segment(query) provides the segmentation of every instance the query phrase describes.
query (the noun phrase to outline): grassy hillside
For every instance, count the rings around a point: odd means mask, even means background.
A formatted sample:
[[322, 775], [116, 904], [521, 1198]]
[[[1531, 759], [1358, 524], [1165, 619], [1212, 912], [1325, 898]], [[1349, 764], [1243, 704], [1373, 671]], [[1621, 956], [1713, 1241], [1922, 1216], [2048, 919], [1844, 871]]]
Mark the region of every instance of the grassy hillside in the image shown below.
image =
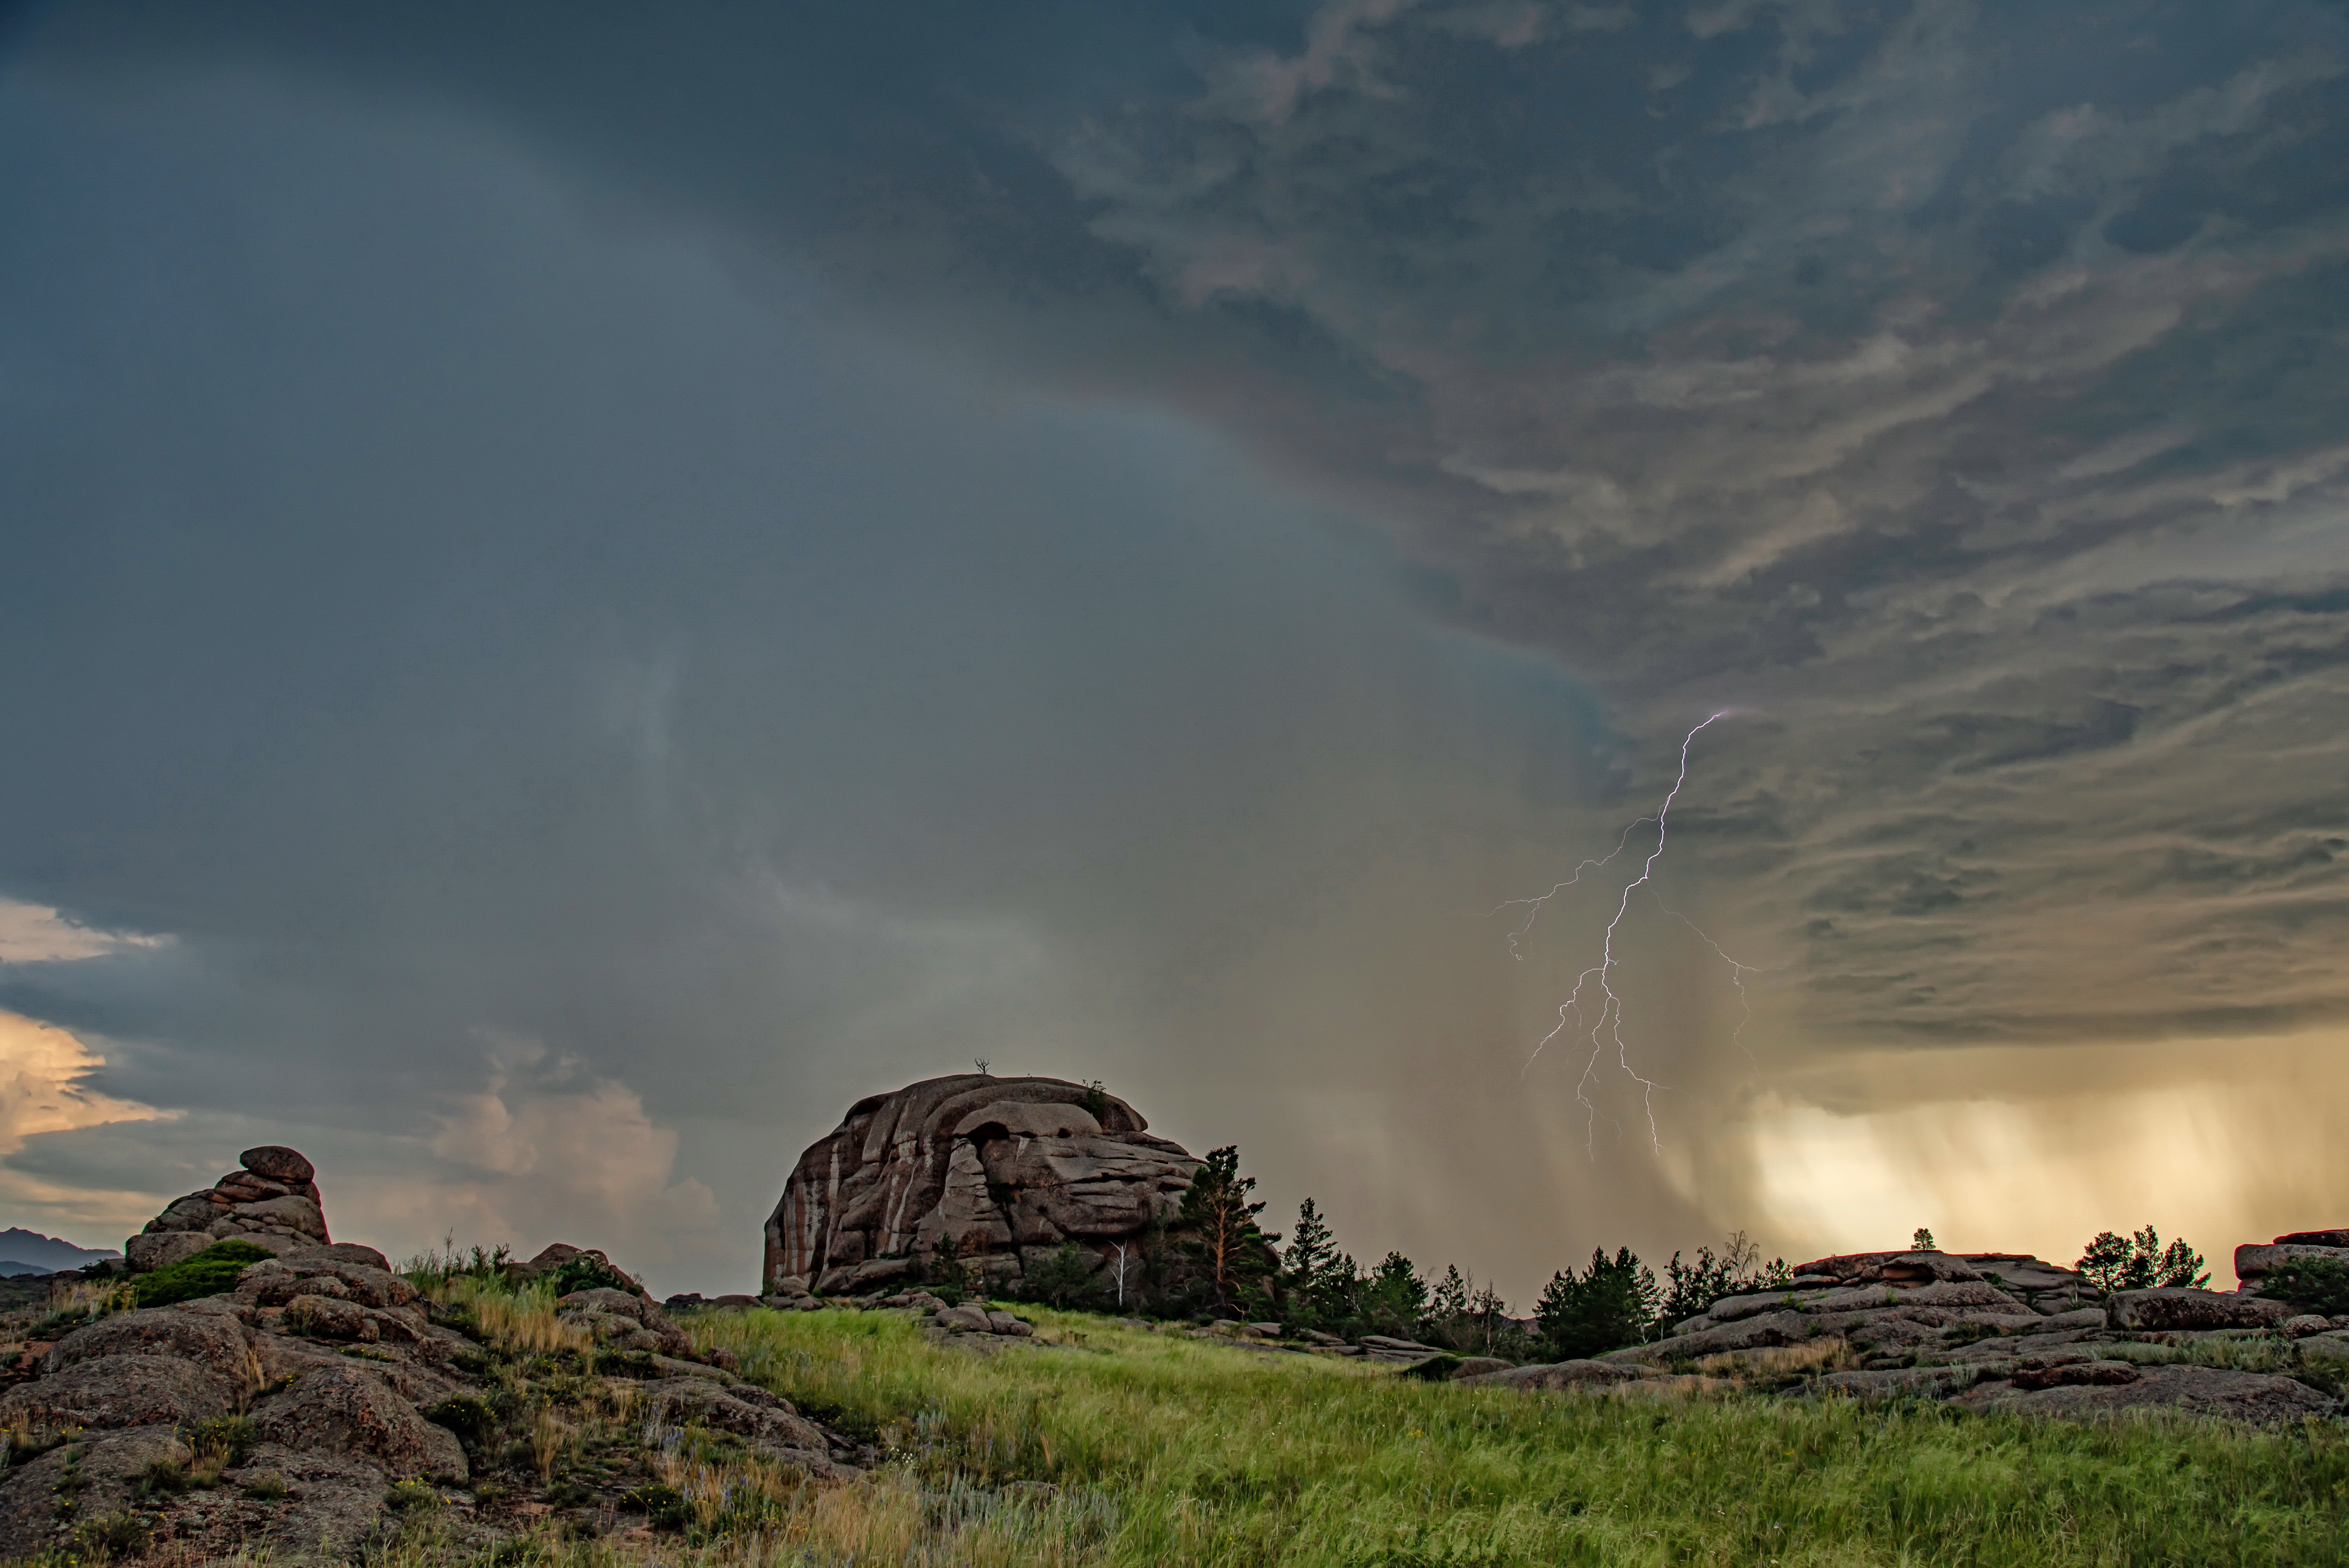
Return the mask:
[[[984, 1356], [931, 1346], [905, 1315], [885, 1312], [707, 1313], [688, 1320], [696, 1337], [739, 1356], [741, 1370], [886, 1456], [872, 1475], [850, 1485], [808, 1486], [721, 1433], [634, 1425], [617, 1387], [627, 1445], [647, 1444], [651, 1484], [613, 1532], [585, 1540], [551, 1532], [497, 1549], [497, 1563], [885, 1565], [1346, 1565], [1350, 1568], [1588, 1564], [2090, 1564], [2321, 1563], [2349, 1561], [2349, 1447], [2337, 1422], [2270, 1435], [2170, 1418], [2093, 1428], [1913, 1407], [1787, 1400], [1682, 1377], [1606, 1395], [1537, 1394], [1418, 1382], [1354, 1363], [1260, 1351], [1022, 1307], [1048, 1343]], [[489, 1285], [465, 1291], [492, 1345], [560, 1360], [546, 1304]], [[405, 1540], [369, 1550], [377, 1568], [482, 1560], [441, 1538], [422, 1509]], [[553, 1377], [551, 1392], [597, 1381]]]
[[2097, 1429], [1951, 1413], [1679, 1389], [1617, 1398], [1456, 1388], [1305, 1357], [1266, 1354], [1044, 1312], [1034, 1315], [1060, 1349], [1015, 1348], [988, 1358], [934, 1349], [895, 1314], [755, 1312], [700, 1318], [695, 1333], [740, 1355], [744, 1371], [897, 1457], [881, 1484], [802, 1496], [721, 1462], [679, 1477], [700, 1538], [765, 1536], [773, 1560], [809, 1563], [1457, 1565], [1686, 1563], [2082, 1564], [2335, 1562], [2349, 1556], [2349, 1445], [2333, 1424], [2275, 1437], [2159, 1420]]

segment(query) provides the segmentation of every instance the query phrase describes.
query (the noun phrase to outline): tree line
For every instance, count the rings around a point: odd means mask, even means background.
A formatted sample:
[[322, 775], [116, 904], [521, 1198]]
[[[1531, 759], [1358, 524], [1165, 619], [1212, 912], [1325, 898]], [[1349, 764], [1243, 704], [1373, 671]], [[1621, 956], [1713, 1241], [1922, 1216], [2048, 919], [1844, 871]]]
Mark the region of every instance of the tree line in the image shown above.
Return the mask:
[[[1663, 1337], [1725, 1297], [1790, 1290], [1794, 1276], [1784, 1258], [1763, 1259], [1742, 1231], [1689, 1258], [1675, 1250], [1660, 1277], [1628, 1247], [1595, 1249], [1587, 1264], [1554, 1272], [1527, 1319], [1513, 1318], [1495, 1289], [1451, 1264], [1432, 1278], [1397, 1250], [1366, 1268], [1337, 1245], [1327, 1216], [1309, 1196], [1285, 1240], [1262, 1229], [1255, 1179], [1242, 1174], [1236, 1145], [1208, 1152], [1175, 1212], [1153, 1225], [1123, 1269], [1100, 1272], [1073, 1242], [1028, 1266], [1019, 1296], [1045, 1305], [1163, 1318], [1278, 1322], [1290, 1332], [1317, 1330], [1351, 1340], [1371, 1333], [1408, 1338], [1459, 1353], [1524, 1360], [1583, 1358]], [[2100, 1232], [2074, 1266], [2102, 1291], [2209, 1284], [2203, 1258], [2182, 1240], [2166, 1243], [2149, 1225], [2126, 1237]], [[976, 1290], [979, 1283], [955, 1259], [933, 1259], [929, 1283], [949, 1293]], [[1937, 1250], [1930, 1230], [1919, 1229], [1910, 1240], [1914, 1250]]]

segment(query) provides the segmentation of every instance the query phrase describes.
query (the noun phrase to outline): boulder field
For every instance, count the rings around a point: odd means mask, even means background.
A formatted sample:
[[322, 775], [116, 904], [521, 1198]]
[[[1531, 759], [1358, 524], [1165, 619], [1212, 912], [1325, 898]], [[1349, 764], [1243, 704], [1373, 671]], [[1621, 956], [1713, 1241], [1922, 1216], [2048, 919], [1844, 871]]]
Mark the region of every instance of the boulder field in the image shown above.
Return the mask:
[[854, 1103], [840, 1127], [802, 1153], [766, 1227], [764, 1290], [778, 1296], [850, 1295], [919, 1283], [940, 1259], [955, 1260], [996, 1291], [1016, 1285], [1034, 1261], [1072, 1243], [1095, 1274], [1113, 1273], [1121, 1253], [1133, 1259], [1152, 1225], [1171, 1218], [1200, 1162], [1174, 1142], [1147, 1134], [1145, 1119], [1123, 1100], [1097, 1088], [1046, 1078], [1001, 1078], [973, 1073], [927, 1080]]

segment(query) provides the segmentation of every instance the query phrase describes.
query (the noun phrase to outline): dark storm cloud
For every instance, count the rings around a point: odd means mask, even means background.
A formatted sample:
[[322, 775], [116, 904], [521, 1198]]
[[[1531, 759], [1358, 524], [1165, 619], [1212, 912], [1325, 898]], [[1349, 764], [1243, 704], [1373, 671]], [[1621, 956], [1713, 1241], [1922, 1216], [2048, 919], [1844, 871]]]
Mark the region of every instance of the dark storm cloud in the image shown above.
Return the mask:
[[[2273, 4], [2207, 14], [2144, 5], [1810, 5], [1618, 7], [1340, 0], [1305, 11], [1005, 8], [979, 30], [921, 7], [750, 20], [729, 11], [565, 11], [559, 49], [536, 12], [403, 10], [398, 23], [254, 6], [219, 14], [95, 9], [58, 20], [59, 48], [177, 61], [266, 58], [466, 101], [667, 204], [785, 243], [906, 332], [1027, 368], [1045, 385], [1121, 388], [1220, 420], [1286, 467], [1390, 520], [1467, 624], [1557, 653], [1655, 753], [1673, 723], [1733, 702], [1783, 714], [1784, 749], [1724, 736], [1757, 769], [1823, 974], [1877, 952], [1899, 964], [1904, 1001], [1831, 1007], [1835, 1026], [2070, 1030], [2106, 1004], [2013, 995], [1992, 1008], [1950, 955], [1997, 945], [2022, 906], [2131, 903], [2131, 920], [2245, 922], [2244, 944], [2100, 974], [2119, 1018], [2193, 1006], [2208, 986], [2270, 988], [2284, 1016], [2338, 1015], [2349, 1000], [2250, 934], [2281, 893], [2250, 871], [2223, 892], [2149, 867], [2332, 860], [2339, 757], [2317, 736], [2343, 696], [2340, 519], [2349, 453], [2338, 356], [2349, 338], [2349, 30], [2335, 9]], [[1933, 876], [1854, 847], [1882, 814], [1945, 816], [1984, 842], [2032, 843], [2033, 862]], [[2075, 817], [2078, 791], [2176, 752], [2188, 774]], [[2240, 828], [2213, 803], [2245, 789], [2309, 820], [2288, 832]]]
[[[953, 8], [450, 5], [62, 5], [18, 21], [5, 181], [6, 486], [41, 529], [6, 591], [10, 717], [53, 764], [10, 777], [1, 891], [177, 945], [0, 974], [0, 1004], [116, 1037], [114, 1089], [169, 1106], [437, 1104], [495, 1077], [500, 1116], [624, 1078], [669, 1117], [719, 1116], [764, 1092], [836, 1099], [1008, 1040], [1134, 1038], [1138, 1011], [1199, 1060], [1253, 1065], [1284, 1028], [1301, 1072], [1380, 1077], [1401, 1030], [1518, 1043], [1526, 1015], [1477, 998], [1491, 975], [1392, 912], [1491, 903], [1482, 873], [1381, 867], [1393, 844], [1474, 841], [1487, 868], [1587, 808], [1645, 810], [1686, 726], [1726, 706], [1673, 826], [1702, 913], [1799, 982], [1777, 1005], [1812, 1039], [2057, 1041], [2287, 1028], [2349, 1013], [2344, 981], [2349, 475], [2349, 31], [2335, 7], [1520, 4]], [[1323, 540], [1156, 407], [1209, 423], [1285, 476], [1389, 529], [1421, 613], [1555, 658], [1597, 701], [1449, 664], [1393, 609], [1384, 563]], [[743, 1042], [749, 1021], [779, 1038], [898, 1042], [819, 1074]], [[977, 412], [1005, 384], [1144, 413]], [[1650, 1178], [1626, 1208], [1679, 1212]], [[1482, 1112], [1433, 1115], [1432, 1148]]]

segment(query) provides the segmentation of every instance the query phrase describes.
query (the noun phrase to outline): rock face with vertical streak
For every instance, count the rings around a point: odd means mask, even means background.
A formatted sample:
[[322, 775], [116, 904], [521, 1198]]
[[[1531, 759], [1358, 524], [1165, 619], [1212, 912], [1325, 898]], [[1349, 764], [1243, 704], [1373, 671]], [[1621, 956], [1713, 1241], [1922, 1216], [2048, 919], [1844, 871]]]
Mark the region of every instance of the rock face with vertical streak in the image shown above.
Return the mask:
[[968, 1074], [928, 1080], [853, 1104], [841, 1127], [802, 1154], [766, 1228], [764, 1285], [771, 1292], [857, 1293], [917, 1276], [941, 1251], [1001, 1284], [1014, 1283], [1032, 1262], [1072, 1241], [1097, 1270], [1110, 1265], [1121, 1243], [1133, 1250], [1155, 1221], [1171, 1218], [1200, 1162], [1175, 1143], [1147, 1134], [1145, 1119], [1115, 1095], [1065, 1080]]

